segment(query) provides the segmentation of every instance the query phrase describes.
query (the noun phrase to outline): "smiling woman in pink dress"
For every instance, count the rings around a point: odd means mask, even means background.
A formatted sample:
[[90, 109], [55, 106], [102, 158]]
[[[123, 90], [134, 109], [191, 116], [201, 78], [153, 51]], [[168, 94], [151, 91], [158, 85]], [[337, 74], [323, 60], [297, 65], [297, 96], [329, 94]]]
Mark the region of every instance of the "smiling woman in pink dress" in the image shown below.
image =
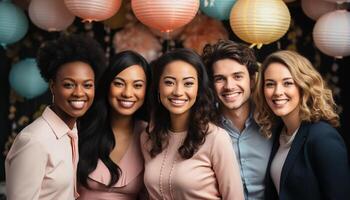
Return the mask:
[[147, 124], [140, 119], [145, 116], [145, 106], [143, 106], [145, 99], [148, 80], [148, 73], [149, 69], [147, 61], [140, 54], [130, 51], [125, 51], [116, 55], [102, 77], [98, 87], [96, 99], [92, 107], [86, 115], [81, 120], [79, 145], [80, 153], [80, 159], [78, 167], [79, 191], [80, 195], [79, 200], [131, 200], [144, 198], [142, 191], [143, 187], [143, 174], [144, 164], [139, 142], [140, 140], [140, 134], [145, 128]]
[[200, 199], [210, 200], [215, 199], [240, 200], [244, 198], [241, 180], [237, 163], [230, 139], [226, 132], [212, 123], [213, 96], [208, 86], [208, 78], [203, 64], [199, 56], [191, 50], [180, 49], [166, 53], [155, 62], [153, 68], [153, 77], [151, 85], [152, 112], [151, 125], [141, 136], [141, 146], [145, 161], [145, 170], [144, 181], [151, 199], [179, 199], [183, 200]]
[[7, 199], [12, 200], [57, 200], [59, 199], [70, 200], [77, 198], [75, 183], [76, 166], [78, 159], [76, 120], [86, 112], [93, 102], [95, 91], [95, 82], [99, 73], [99, 69], [104, 69], [104, 54], [98, 43], [89, 37], [77, 36], [64, 36], [58, 39], [44, 44], [39, 50], [37, 61], [42, 77], [49, 82], [49, 86], [52, 94], [52, 104], [45, 109], [42, 115], [20, 132], [16, 138], [7, 156], [5, 165], [6, 169], [6, 179]]

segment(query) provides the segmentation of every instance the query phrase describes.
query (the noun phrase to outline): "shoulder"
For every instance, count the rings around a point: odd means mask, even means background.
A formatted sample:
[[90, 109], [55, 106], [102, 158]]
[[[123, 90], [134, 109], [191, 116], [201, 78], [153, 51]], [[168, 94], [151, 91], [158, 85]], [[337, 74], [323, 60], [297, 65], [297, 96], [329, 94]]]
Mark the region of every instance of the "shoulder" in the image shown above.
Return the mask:
[[305, 126], [309, 126], [308, 132], [308, 136], [309, 140], [314, 140], [318, 138], [341, 137], [337, 130], [329, 124], [323, 121], [318, 121], [320, 122], [311, 123], [307, 125], [303, 125]]
[[231, 140], [227, 132], [222, 128], [215, 125], [211, 123], [209, 123], [208, 135], [206, 137], [206, 141], [210, 142], [211, 143], [221, 143], [223, 141], [229, 141]]
[[30, 124], [23, 129], [18, 135], [18, 139], [31, 138], [32, 140], [39, 141], [45, 141], [46, 137], [51, 134], [47, 134], [47, 133], [52, 131], [52, 130], [48, 123], [41, 117], [39, 117]]

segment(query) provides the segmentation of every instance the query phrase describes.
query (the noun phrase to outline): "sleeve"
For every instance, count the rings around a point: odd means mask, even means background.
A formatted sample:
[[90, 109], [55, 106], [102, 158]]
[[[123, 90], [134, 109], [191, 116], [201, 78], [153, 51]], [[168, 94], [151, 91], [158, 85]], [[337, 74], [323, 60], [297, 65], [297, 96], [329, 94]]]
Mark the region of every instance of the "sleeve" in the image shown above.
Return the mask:
[[20, 133], [15, 140], [7, 156], [6, 161], [6, 184], [7, 200], [26, 200], [28, 199], [35, 200], [39, 199], [39, 196], [45, 171], [47, 160], [47, 155], [44, 147], [39, 142], [23, 133]]
[[244, 200], [243, 188], [240, 175], [239, 168], [233, 148], [231, 143], [231, 139], [225, 131], [219, 128], [217, 132], [213, 132], [210, 134], [215, 134], [211, 152], [213, 165], [213, 169], [216, 176], [220, 193], [223, 199], [238, 200]]
[[329, 127], [323, 127], [316, 130], [311, 130], [311, 135], [309, 147], [308, 151], [311, 152], [311, 162], [320, 186], [320, 190], [324, 192], [323, 193], [325, 199], [348, 199], [350, 196], [350, 171], [348, 158], [347, 154], [347, 150], [343, 140], [337, 131], [333, 127], [327, 126]]

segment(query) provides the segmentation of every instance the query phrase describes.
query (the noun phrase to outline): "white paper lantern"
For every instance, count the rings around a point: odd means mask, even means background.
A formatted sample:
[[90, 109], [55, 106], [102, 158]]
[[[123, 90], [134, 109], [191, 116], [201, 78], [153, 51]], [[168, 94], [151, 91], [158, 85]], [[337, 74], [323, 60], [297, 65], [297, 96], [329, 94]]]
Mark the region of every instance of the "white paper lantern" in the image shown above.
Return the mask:
[[332, 2], [327, 2], [323, 0], [302, 0], [301, 2], [301, 6], [304, 13], [310, 18], [314, 20], [316, 20], [324, 14], [336, 10], [337, 4]]
[[337, 10], [324, 15], [320, 17], [317, 21], [313, 30], [313, 38], [316, 46], [324, 53], [330, 56], [341, 58], [341, 57], [350, 55], [350, 13], [345, 10]]
[[61, 31], [65, 29], [73, 23], [75, 16], [71, 13], [69, 11], [62, 0], [31, 0], [29, 7], [29, 16], [33, 23], [40, 28], [49, 31]]

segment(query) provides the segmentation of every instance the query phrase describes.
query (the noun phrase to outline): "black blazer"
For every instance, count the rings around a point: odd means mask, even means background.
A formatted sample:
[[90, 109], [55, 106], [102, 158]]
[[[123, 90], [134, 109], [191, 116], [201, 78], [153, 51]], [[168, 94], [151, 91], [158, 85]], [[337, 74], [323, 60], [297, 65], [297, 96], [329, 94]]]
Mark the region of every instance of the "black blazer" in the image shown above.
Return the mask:
[[346, 147], [342, 138], [337, 131], [327, 123], [323, 122], [315, 123], [302, 123], [292, 143], [291, 148], [284, 163], [281, 174], [280, 185], [280, 192], [278, 196], [275, 186], [271, 178], [270, 173], [271, 162], [277, 152], [279, 145], [279, 136], [282, 126], [276, 130], [276, 135], [270, 157], [265, 181], [266, 185], [265, 196], [266, 200], [273, 200], [277, 199], [286, 200], [316, 200], [321, 199], [346, 200], [350, 200], [350, 170]]

